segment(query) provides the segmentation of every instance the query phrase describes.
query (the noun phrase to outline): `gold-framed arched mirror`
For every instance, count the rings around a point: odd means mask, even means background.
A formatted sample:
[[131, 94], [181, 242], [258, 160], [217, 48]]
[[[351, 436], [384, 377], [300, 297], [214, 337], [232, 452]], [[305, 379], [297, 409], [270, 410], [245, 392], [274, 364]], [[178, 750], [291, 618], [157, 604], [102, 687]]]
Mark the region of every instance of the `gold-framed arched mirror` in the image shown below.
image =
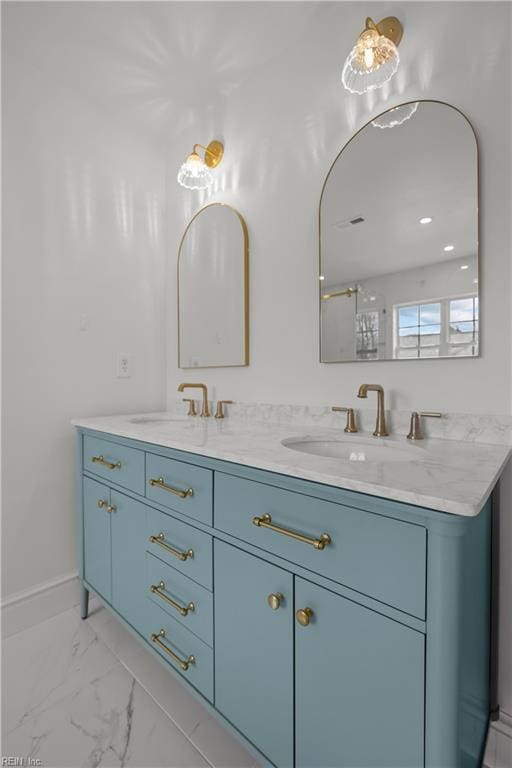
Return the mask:
[[460, 109], [439, 101], [423, 100], [398, 105], [374, 117], [351, 138], [336, 157], [325, 180], [319, 207], [319, 252], [320, 362], [342, 362], [479, 356], [478, 154], [476, 136], [470, 123]]
[[178, 256], [178, 367], [183, 368], [195, 368], [245, 366], [249, 364], [249, 242], [247, 226], [243, 216], [232, 206], [222, 203], [211, 203], [199, 210], [187, 225], [180, 244]]

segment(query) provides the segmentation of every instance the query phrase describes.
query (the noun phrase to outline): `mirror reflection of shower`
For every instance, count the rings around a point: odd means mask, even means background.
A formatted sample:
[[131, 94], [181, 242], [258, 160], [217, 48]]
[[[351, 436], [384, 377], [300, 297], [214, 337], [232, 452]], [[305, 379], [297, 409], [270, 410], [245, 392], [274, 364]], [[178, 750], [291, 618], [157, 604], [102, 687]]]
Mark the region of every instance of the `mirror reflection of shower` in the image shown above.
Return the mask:
[[479, 350], [478, 184], [476, 139], [469, 121], [456, 109], [440, 102], [422, 101], [399, 106], [373, 119], [352, 138], [337, 157], [327, 177], [320, 202], [320, 286], [321, 362], [331, 362], [478, 356]]

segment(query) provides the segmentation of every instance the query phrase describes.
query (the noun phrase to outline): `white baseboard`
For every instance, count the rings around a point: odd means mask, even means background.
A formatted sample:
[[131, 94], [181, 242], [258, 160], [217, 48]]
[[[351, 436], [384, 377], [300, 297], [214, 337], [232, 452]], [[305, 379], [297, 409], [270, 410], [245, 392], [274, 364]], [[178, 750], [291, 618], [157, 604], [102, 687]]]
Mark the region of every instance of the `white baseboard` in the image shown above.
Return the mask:
[[74, 606], [79, 603], [79, 583], [77, 571], [40, 584], [32, 588], [10, 596], [2, 602], [1, 611], [2, 637], [8, 637], [47, 619]]
[[501, 709], [499, 720], [494, 721], [490, 724], [484, 761], [484, 768], [510, 768], [512, 765], [512, 717]]

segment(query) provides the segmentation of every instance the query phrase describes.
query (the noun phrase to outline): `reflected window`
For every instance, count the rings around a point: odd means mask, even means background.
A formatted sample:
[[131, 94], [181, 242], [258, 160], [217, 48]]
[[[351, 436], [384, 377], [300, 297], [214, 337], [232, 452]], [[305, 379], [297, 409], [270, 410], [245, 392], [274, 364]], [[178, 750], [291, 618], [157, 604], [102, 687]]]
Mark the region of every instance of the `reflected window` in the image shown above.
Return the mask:
[[369, 311], [356, 314], [356, 356], [358, 360], [365, 360], [378, 359], [379, 321], [379, 315], [378, 311]]
[[411, 305], [394, 307], [395, 330], [394, 347], [394, 357], [399, 359], [452, 356], [474, 356], [478, 354], [478, 295], [466, 297], [453, 297]]

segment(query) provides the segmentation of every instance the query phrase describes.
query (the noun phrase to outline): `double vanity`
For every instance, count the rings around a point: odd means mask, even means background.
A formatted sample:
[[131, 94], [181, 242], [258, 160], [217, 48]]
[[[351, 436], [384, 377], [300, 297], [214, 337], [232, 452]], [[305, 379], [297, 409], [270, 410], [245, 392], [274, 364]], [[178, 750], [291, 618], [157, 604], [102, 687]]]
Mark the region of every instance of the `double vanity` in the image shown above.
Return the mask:
[[[173, 413], [78, 420], [79, 547], [83, 618], [91, 590], [141, 639], [263, 762], [282, 768], [477, 768], [481, 763], [490, 710], [491, 558], [492, 491], [510, 452], [506, 446], [423, 438], [423, 417], [441, 417], [441, 413], [409, 413], [405, 429], [387, 422], [382, 386], [362, 383], [357, 397], [378, 399], [374, 425], [362, 424], [352, 407], [333, 406], [317, 423], [287, 420], [221, 400], [212, 408], [205, 384], [182, 383], [178, 391], [202, 390], [202, 404], [189, 397]], [[318, 298], [321, 363], [426, 360], [480, 356], [477, 144], [471, 124], [457, 108], [431, 99], [397, 105], [362, 126], [337, 155], [326, 177], [320, 196]], [[249, 365], [249, 233], [244, 217], [231, 206], [215, 200], [196, 212], [186, 227], [178, 252], [177, 330], [178, 368], [195, 370]]]
[[367, 766], [396, 768], [478, 766], [481, 758], [490, 710], [491, 491], [508, 456], [508, 447], [446, 440], [407, 440], [405, 434], [377, 437], [366, 431], [345, 432], [342, 419], [337, 429], [268, 422], [236, 415], [236, 406], [227, 406], [226, 418], [186, 415], [186, 409], [170, 413], [77, 420], [79, 539], [82, 615], [86, 618], [88, 591], [96, 593], [110, 610], [242, 740], [262, 764], [314, 768]]

